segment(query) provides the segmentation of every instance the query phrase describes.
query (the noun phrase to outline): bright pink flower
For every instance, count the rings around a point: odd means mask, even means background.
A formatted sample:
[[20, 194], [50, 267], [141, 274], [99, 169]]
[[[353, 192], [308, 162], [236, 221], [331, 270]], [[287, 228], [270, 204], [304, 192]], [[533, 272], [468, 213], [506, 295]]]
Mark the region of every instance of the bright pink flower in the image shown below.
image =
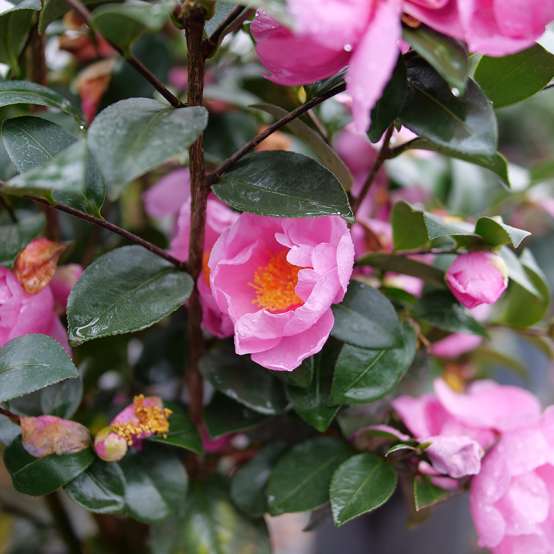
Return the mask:
[[501, 257], [493, 253], [480, 251], [459, 255], [449, 268], [446, 274], [446, 281], [451, 291], [461, 304], [469, 308], [474, 308], [482, 304], [493, 304], [502, 296], [508, 285], [507, 267]]
[[60, 342], [66, 351], [70, 354], [66, 331], [61, 324], [54, 309], [54, 300], [50, 285], [35, 294], [25, 292], [11, 270], [0, 266], [0, 347], [15, 338], [32, 333], [46, 334], [51, 336]]
[[554, 407], [549, 407], [541, 419], [536, 420], [521, 428], [505, 433], [495, 448], [486, 456], [481, 473], [471, 482], [471, 510], [481, 546], [491, 549], [494, 554], [551, 554], [554, 550]]
[[211, 289], [219, 308], [230, 317], [234, 325], [235, 346], [237, 354], [251, 354], [252, 360], [268, 369], [290, 371], [298, 367], [304, 359], [320, 351], [329, 336], [334, 320], [331, 305], [342, 301], [352, 272], [354, 257], [354, 247], [346, 224], [341, 218], [334, 216], [292, 219], [286, 218], [263, 217], [245, 213], [229, 228], [223, 232], [213, 247], [209, 261]]
[[90, 443], [90, 435], [87, 428], [76, 422], [49, 415], [35, 417], [21, 417], [20, 421], [23, 446], [28, 453], [37, 458], [42, 458], [54, 454], [59, 455], [76, 453], [87, 448]]
[[188, 169], [183, 168], [172, 171], [162, 178], [153, 186], [144, 193], [145, 212], [154, 219], [162, 219], [169, 216], [177, 217], [182, 206], [186, 203], [190, 203], [190, 175]]
[[477, 335], [466, 333], [454, 333], [442, 339], [433, 343], [429, 349], [429, 352], [433, 355], [441, 358], [450, 359], [456, 358], [479, 347], [483, 341], [483, 337]]
[[429, 437], [425, 442], [430, 442], [431, 444], [425, 451], [430, 460], [435, 471], [443, 475], [447, 475], [452, 478], [457, 479], [471, 475], [475, 475], [479, 473], [481, 466], [481, 460], [484, 454], [483, 450], [476, 441], [466, 436], [440, 436]]
[[50, 284], [50, 286], [54, 299], [56, 311], [63, 314], [66, 310], [68, 297], [72, 289], [83, 273], [83, 269], [81, 265], [77, 264], [70, 264], [58, 267]]

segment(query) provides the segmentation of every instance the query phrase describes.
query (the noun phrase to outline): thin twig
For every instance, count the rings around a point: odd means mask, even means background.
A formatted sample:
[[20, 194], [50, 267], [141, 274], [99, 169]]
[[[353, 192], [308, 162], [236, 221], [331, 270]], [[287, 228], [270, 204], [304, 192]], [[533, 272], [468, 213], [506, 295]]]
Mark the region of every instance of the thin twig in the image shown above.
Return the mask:
[[2, 415], [6, 417], [11, 421], [19, 426], [20, 422], [20, 417], [17, 415], [6, 409], [2, 408], [0, 408], [0, 415]]
[[250, 11], [243, 6], [239, 5], [231, 11], [225, 19], [203, 43], [204, 54], [208, 58], [214, 54], [225, 35], [230, 32], [229, 27], [242, 15], [246, 15]]
[[315, 97], [295, 109], [282, 118], [275, 122], [243, 146], [211, 173], [207, 177], [207, 181], [209, 185], [213, 184], [227, 171], [242, 158], [256, 148], [256, 146], [272, 134], [285, 126], [292, 121], [326, 100], [335, 96], [345, 90], [345, 85], [341, 85], [320, 96]]
[[82, 554], [83, 551], [80, 540], [75, 530], [67, 512], [57, 491], [46, 496], [45, 497], [45, 501], [51, 514], [60, 535], [70, 554]]
[[[389, 148], [387, 154], [387, 159], [392, 159], [397, 157], [407, 151], [411, 149], [419, 140], [419, 138], [415, 138], [408, 141], [398, 146], [393, 148]], [[416, 148], [412, 149], [417, 149], [417, 145]]]
[[[116, 44], [106, 39], [113, 48], [127, 60], [129, 64], [133, 66], [145, 79], [149, 81], [152, 86], [175, 108], [183, 107], [184, 105], [146, 66], [131, 54], [128, 54]], [[94, 29], [92, 22], [92, 14], [80, 0], [65, 0], [68, 5], [79, 14], [91, 29]]]

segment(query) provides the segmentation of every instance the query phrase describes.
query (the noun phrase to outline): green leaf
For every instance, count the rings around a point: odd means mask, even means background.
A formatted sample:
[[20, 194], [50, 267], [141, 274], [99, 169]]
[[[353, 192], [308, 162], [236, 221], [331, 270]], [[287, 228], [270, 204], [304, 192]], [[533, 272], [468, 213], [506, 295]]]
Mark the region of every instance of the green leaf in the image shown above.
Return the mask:
[[314, 356], [304, 359], [301, 365], [292, 372], [289, 372], [283, 375], [285, 378], [288, 385], [305, 389], [311, 386], [314, 377], [315, 369], [315, 357]]
[[[334, 174], [345, 191], [349, 191], [352, 186], [353, 178], [351, 172], [333, 148], [315, 131], [300, 119], [295, 119], [289, 123], [286, 127], [311, 149], [317, 157], [322, 165]], [[278, 119], [288, 115], [288, 111], [280, 107], [270, 104], [265, 103], [261, 104], [256, 104], [250, 107], [264, 111]]]
[[267, 418], [251, 410], [222, 394], [217, 393], [205, 410], [205, 421], [210, 437], [216, 439], [231, 433], [242, 432], [257, 426]]
[[276, 19], [285, 25], [291, 25], [292, 21], [291, 17], [287, 9], [286, 0], [245, 0], [242, 4], [255, 8], [261, 8], [274, 18]]
[[371, 253], [363, 256], [356, 261], [356, 266], [370, 266], [382, 270], [413, 276], [422, 279], [427, 283], [439, 286], [444, 285], [444, 273], [439, 269], [433, 266], [413, 259], [406, 256], [391, 254], [375, 253]]
[[271, 474], [267, 491], [269, 510], [273, 516], [291, 512], [301, 512], [315, 509], [326, 503], [329, 499], [329, 486], [334, 472], [352, 453], [350, 447], [342, 441], [328, 437], [321, 437], [309, 440], [294, 447], [278, 461]]
[[297, 217], [328, 215], [340, 215], [348, 219], [353, 218], [346, 194], [334, 174], [311, 158], [292, 152], [272, 151], [252, 154], [242, 159], [212, 187], [215, 194], [223, 201], [235, 209], [268, 216]]
[[415, 29], [404, 26], [403, 31], [403, 39], [419, 54], [447, 81], [450, 86], [457, 90], [459, 94], [463, 94], [466, 88], [470, 70], [467, 51], [461, 43], [454, 39], [439, 33], [424, 24]]
[[368, 134], [371, 142], [375, 143], [379, 141], [386, 130], [395, 120], [399, 115], [402, 109], [407, 96], [407, 76], [406, 67], [402, 56], [399, 56], [394, 72], [385, 89], [382, 96], [375, 105], [371, 112], [371, 125]]
[[88, 511], [98, 513], [110, 514], [123, 512], [125, 508], [125, 477], [118, 463], [107, 463], [97, 459], [88, 469], [64, 487], [64, 490], [72, 500]]
[[314, 376], [308, 388], [301, 388], [288, 384], [287, 391], [293, 408], [300, 417], [319, 432], [325, 432], [331, 424], [339, 409], [339, 406], [329, 406], [329, 399], [330, 389], [334, 367], [340, 347], [340, 342], [331, 340], [327, 342], [322, 352], [314, 357]]
[[124, 475], [125, 483], [125, 501], [127, 513], [132, 517], [144, 523], [153, 523], [164, 519], [171, 515], [181, 513], [185, 505], [188, 486], [188, 477], [183, 465], [179, 459], [172, 451], [151, 445], [146, 445], [142, 450], [128, 454], [119, 464]]
[[152, 550], [154, 554], [272, 554], [267, 528], [263, 519], [253, 520], [244, 517], [233, 505], [229, 499], [227, 483], [221, 477], [213, 477], [207, 481], [200, 481], [193, 483], [187, 501], [187, 508], [183, 518], [173, 517], [153, 528], [152, 541]]
[[345, 344], [341, 350], [336, 363], [330, 398], [331, 404], [352, 404], [373, 402], [394, 390], [409, 369], [414, 359], [416, 351], [416, 333], [409, 324], [405, 324], [403, 331], [403, 342], [401, 347], [388, 350], [368, 350]]
[[164, 163], [173, 157], [185, 152], [206, 128], [208, 118], [206, 109], [202, 107], [190, 107], [175, 109], [155, 100], [144, 98], [133, 98], [116, 102], [104, 110], [95, 118], [89, 130], [88, 137], [89, 148], [95, 157], [109, 188], [110, 199], [116, 199], [127, 183]]
[[238, 472], [233, 476], [231, 483], [230, 494], [231, 498], [237, 507], [245, 513], [252, 517], [262, 517], [267, 510], [267, 502], [265, 490], [271, 473], [271, 469], [284, 450], [284, 446], [281, 442], [267, 446], [257, 454], [255, 458], [240, 468]]
[[414, 503], [416, 511], [419, 511], [437, 504], [447, 499], [450, 493], [449, 492], [434, 485], [429, 478], [430, 477], [419, 475], [414, 479], [413, 486]]
[[154, 435], [148, 439], [150, 441], [165, 444], [192, 451], [198, 454], [202, 454], [202, 440], [195, 426], [188, 415], [177, 405], [165, 402], [164, 406], [172, 410], [172, 414], [169, 418], [169, 431], [167, 436]]
[[357, 281], [351, 281], [346, 295], [342, 303], [333, 307], [335, 322], [332, 332], [333, 336], [347, 343], [364, 348], [392, 348], [400, 343], [401, 337], [401, 328], [396, 311], [388, 299], [374, 288]]
[[12, 162], [20, 173], [22, 173], [43, 165], [50, 160], [57, 154], [64, 150], [74, 143], [77, 139], [60, 126], [50, 121], [39, 117], [21, 116], [4, 121], [0, 131], [5, 148]]
[[127, 51], [134, 41], [142, 34], [147, 31], [154, 32], [160, 30], [168, 20], [177, 3], [173, 0], [159, 0], [155, 2], [144, 2], [137, 0], [129, 0], [123, 3], [108, 4], [95, 9], [92, 15], [92, 25], [94, 29], [110, 42]]
[[475, 233], [481, 237], [488, 245], [495, 246], [499, 246], [509, 244], [517, 249], [525, 239], [532, 234], [527, 231], [516, 228], [506, 224], [500, 218], [486, 217], [481, 217], [477, 222], [475, 228]]
[[511, 105], [524, 100], [542, 90], [554, 76], [554, 55], [538, 44], [518, 53], [502, 57], [493, 57], [483, 56], [480, 61], [475, 72], [475, 78], [485, 93], [493, 103], [495, 108]]
[[183, 306], [192, 291], [193, 283], [191, 277], [184, 272], [176, 269], [173, 265], [139, 246], [127, 246], [112, 251], [99, 258], [87, 268], [71, 292], [67, 310], [70, 341], [76, 345], [90, 340], [113, 335], [135, 332], [150, 327]]
[[13, 72], [17, 75], [20, 71], [19, 62], [19, 58], [28, 38], [33, 22], [34, 13], [41, 10], [41, 4], [39, 0], [24, 0], [16, 4], [11, 8], [0, 13], [0, 62], [9, 65]]
[[517, 255], [510, 249], [506, 247], [502, 247], [498, 252], [502, 259], [505, 263], [508, 271], [508, 275], [509, 279], [517, 284], [531, 294], [541, 300], [543, 296], [542, 292], [537, 289], [534, 284]]
[[397, 476], [393, 466], [374, 454], [364, 453], [353, 456], [341, 465], [334, 474], [330, 486], [331, 507], [335, 524], [341, 526], [361, 515], [377, 509], [389, 500], [397, 487]]
[[462, 332], [471, 333], [482, 336], [487, 336], [486, 329], [476, 320], [470, 315], [469, 311], [465, 308], [447, 291], [435, 290], [424, 295], [418, 302], [414, 308], [414, 316], [418, 319], [430, 324], [442, 330], [450, 332]]
[[260, 414], [273, 415], [284, 412], [287, 406], [287, 401], [282, 384], [270, 372], [251, 361], [248, 356], [236, 356], [232, 343], [227, 342], [219, 344], [202, 357], [200, 364], [200, 371], [216, 390]]
[[51, 108], [57, 109], [70, 115], [78, 121], [80, 121], [80, 115], [73, 107], [70, 101], [62, 96], [58, 93], [44, 86], [34, 83], [26, 81], [0, 81], [0, 108], [13, 105], [26, 104], [45, 106]]
[[18, 213], [18, 223], [0, 223], [0, 235], [3, 239], [0, 243], [0, 265], [11, 267], [13, 264], [18, 253], [33, 239], [40, 235], [44, 230], [46, 222], [43, 214], [35, 214], [28, 217], [22, 217]]
[[[52, 22], [63, 17], [62, 16], [71, 9], [69, 5], [65, 0], [43, 0], [43, 7], [40, 14], [39, 23], [39, 27], [38, 29], [40, 34], [44, 34], [47, 26]], [[82, 0], [82, 3], [88, 6], [99, 4], [104, 2], [106, 0]]]
[[41, 496], [51, 493], [70, 482], [86, 470], [94, 461], [95, 457], [91, 449], [86, 449], [76, 454], [58, 455], [51, 455], [44, 458], [35, 458], [26, 452], [21, 443], [21, 439], [15, 439], [4, 453], [4, 463], [11, 477], [14, 488], [19, 492], [33, 496]]
[[53, 339], [45, 335], [35, 334], [29, 334], [9, 341], [0, 351], [0, 403], [14, 399], [67, 379], [79, 377], [79, 372], [60, 344]]
[[48, 414], [67, 419], [71, 418], [77, 411], [81, 403], [83, 395], [83, 381], [81, 377], [76, 379], [70, 379], [54, 385], [45, 388], [40, 391], [40, 400], [41, 410], [43, 414]]

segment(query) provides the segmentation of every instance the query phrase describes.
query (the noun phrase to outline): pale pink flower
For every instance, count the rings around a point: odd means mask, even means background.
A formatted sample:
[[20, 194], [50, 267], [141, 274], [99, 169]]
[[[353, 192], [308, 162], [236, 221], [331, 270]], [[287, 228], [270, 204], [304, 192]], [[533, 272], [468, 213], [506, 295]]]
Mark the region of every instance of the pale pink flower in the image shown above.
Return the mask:
[[83, 273], [83, 267], [78, 264], [69, 264], [58, 267], [50, 283], [50, 286], [54, 299], [56, 311], [59, 313], [63, 313], [66, 311], [67, 301], [72, 289]]
[[22, 444], [26, 451], [34, 457], [41, 458], [51, 455], [73, 454], [85, 449], [90, 445], [90, 435], [87, 428], [76, 422], [49, 415], [44, 415], [37, 417], [21, 417], [20, 422], [22, 438]]
[[508, 285], [508, 277], [507, 268], [501, 257], [491, 252], [480, 251], [459, 255], [449, 268], [446, 274], [446, 282], [451, 291], [461, 304], [468, 308], [474, 308], [482, 304], [494, 304], [504, 293]]
[[483, 341], [483, 337], [473, 334], [459, 332], [461, 333], [454, 333], [442, 339], [435, 342], [430, 346], [429, 351], [432, 355], [442, 358], [449, 359], [453, 359], [472, 351], [479, 347]]
[[332, 216], [292, 219], [259, 216], [245, 213], [229, 228], [223, 232], [213, 247], [209, 261], [211, 289], [219, 308], [232, 319], [234, 327], [235, 347], [237, 354], [251, 354], [252, 360], [268, 369], [290, 371], [298, 367], [304, 359], [320, 351], [330, 334], [334, 321], [331, 305], [342, 301], [352, 272], [354, 257], [354, 247], [346, 224], [340, 217]]
[[427, 438], [425, 442], [432, 443], [425, 451], [435, 471], [442, 475], [446, 475], [454, 479], [458, 479], [466, 476], [479, 474], [481, 466], [481, 461], [484, 451], [476, 441], [466, 436], [457, 435], [455, 436], [446, 436], [440, 435]]
[[168, 217], [177, 217], [181, 208], [185, 203], [190, 202], [190, 175], [188, 169], [183, 168], [174, 170], [162, 178], [153, 186], [144, 193], [145, 212], [154, 219], [162, 219]]

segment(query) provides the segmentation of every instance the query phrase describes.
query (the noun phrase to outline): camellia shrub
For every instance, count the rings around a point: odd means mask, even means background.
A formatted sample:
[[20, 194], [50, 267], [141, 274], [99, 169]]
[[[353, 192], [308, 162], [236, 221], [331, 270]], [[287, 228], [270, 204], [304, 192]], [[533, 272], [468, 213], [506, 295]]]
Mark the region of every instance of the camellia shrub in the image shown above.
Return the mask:
[[[1, 500], [7, 519], [28, 525], [12, 532], [12, 552], [41, 552], [56, 527], [61, 552], [152, 552], [156, 554], [270, 554], [272, 516], [311, 511], [310, 529], [331, 518], [338, 527], [382, 507], [394, 496], [405, 497], [407, 523], [414, 523], [451, 496], [467, 492], [478, 545], [497, 554], [550, 554], [554, 552], [554, 407], [538, 400], [525, 376], [537, 356], [552, 358], [548, 279], [536, 259], [551, 259], [554, 222], [552, 138], [542, 127], [553, 111], [537, 111], [554, 74], [548, 25], [554, 18], [553, 0], [255, 0], [237, 3], [220, 0], [99, 0], [23, 0], [0, 7], [0, 289], [0, 434], [5, 468]], [[31, 497], [42, 497], [52, 516], [44, 521], [25, 508]], [[79, 529], [84, 510], [88, 513], [93, 532]], [[497, 110], [534, 98], [501, 112], [500, 153]], [[523, 359], [513, 351], [526, 344]]]

